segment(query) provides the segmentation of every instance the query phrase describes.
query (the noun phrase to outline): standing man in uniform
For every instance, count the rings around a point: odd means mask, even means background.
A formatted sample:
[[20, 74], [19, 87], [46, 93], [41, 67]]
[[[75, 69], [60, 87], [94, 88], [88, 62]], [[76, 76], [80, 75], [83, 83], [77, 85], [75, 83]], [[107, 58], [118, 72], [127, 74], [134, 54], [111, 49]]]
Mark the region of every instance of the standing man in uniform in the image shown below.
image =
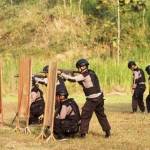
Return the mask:
[[148, 65], [145, 70], [146, 70], [146, 71], [149, 76], [148, 80], [149, 88], [149, 93], [147, 97], [146, 98], [146, 102], [147, 112], [150, 113], [150, 65]]
[[137, 106], [139, 106], [139, 109], [142, 111], [140, 112], [144, 112], [145, 110], [145, 108], [143, 100], [143, 95], [146, 88], [145, 83], [145, 78], [144, 71], [140, 68], [138, 67], [134, 61], [129, 61], [128, 64], [128, 68], [132, 71], [133, 75], [132, 88], [131, 86], [132, 90], [132, 109], [133, 113], [136, 112], [137, 112]]
[[81, 118], [80, 135], [83, 139], [85, 137], [88, 132], [89, 128], [89, 124], [92, 117], [93, 112], [95, 112], [98, 120], [104, 132], [106, 133], [105, 136], [107, 139], [110, 135], [110, 130], [111, 128], [106, 116], [104, 112], [104, 103], [103, 94], [100, 88], [99, 81], [97, 76], [93, 70], [88, 69], [89, 64], [87, 60], [85, 59], [81, 59], [77, 61], [76, 66], [78, 69], [80, 73], [79, 75], [73, 76], [68, 75], [59, 71], [58, 72], [62, 77], [68, 80], [73, 82], [77, 82], [82, 86], [84, 93], [86, 97], [86, 101], [82, 109]]

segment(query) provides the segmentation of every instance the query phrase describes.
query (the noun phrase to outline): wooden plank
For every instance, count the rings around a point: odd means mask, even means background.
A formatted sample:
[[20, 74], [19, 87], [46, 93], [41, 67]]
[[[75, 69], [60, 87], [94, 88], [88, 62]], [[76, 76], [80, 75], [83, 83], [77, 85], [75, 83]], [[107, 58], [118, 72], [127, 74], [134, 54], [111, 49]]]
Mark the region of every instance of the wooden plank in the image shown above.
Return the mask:
[[22, 60], [21, 58], [19, 70], [19, 74], [18, 91], [18, 116], [20, 117], [29, 118], [30, 97], [31, 85], [31, 59], [29, 58], [23, 58]]
[[53, 128], [54, 115], [55, 107], [55, 99], [56, 87], [57, 71], [57, 63], [55, 62], [53, 62], [49, 64], [48, 80], [47, 90], [46, 95], [47, 93], [46, 98], [45, 106], [44, 121], [44, 126], [50, 126], [52, 130]]
[[0, 62], [0, 112], [1, 118], [0, 123], [3, 124], [3, 111], [2, 98], [2, 64]]
[[44, 118], [43, 127], [42, 127], [40, 135], [36, 138], [39, 139], [41, 138], [42, 140], [46, 138], [47, 136], [45, 132], [45, 129], [48, 127], [50, 127], [50, 133], [51, 133], [49, 137], [46, 139], [47, 143], [50, 139], [56, 140], [55, 139], [53, 135], [53, 128], [54, 120], [55, 104], [56, 87], [57, 71], [57, 62], [53, 62], [49, 63], [48, 79], [48, 83], [46, 91], [45, 106], [44, 114]]
[[30, 94], [31, 77], [31, 59], [27, 58], [26, 57], [23, 61], [22, 73], [23, 77], [22, 76], [23, 82], [22, 80], [23, 84], [22, 95], [21, 104], [22, 102], [21, 106], [20, 115], [26, 118], [28, 117], [29, 108]]

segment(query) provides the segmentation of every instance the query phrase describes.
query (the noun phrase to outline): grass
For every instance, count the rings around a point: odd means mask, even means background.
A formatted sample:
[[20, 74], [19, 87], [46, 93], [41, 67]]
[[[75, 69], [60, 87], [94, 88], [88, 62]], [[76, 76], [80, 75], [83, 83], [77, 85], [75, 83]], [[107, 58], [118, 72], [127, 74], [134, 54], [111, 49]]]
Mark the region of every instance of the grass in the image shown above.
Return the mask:
[[[102, 150], [106, 149], [115, 150], [127, 150], [125, 149], [134, 150], [139, 150], [141, 149], [146, 150], [150, 149], [149, 137], [150, 133], [149, 127], [150, 125], [150, 121], [149, 114], [145, 113], [144, 114], [139, 112], [136, 114], [131, 114], [130, 111], [131, 111], [130, 100], [131, 98], [129, 94], [121, 93], [118, 94], [113, 93], [106, 94], [105, 106], [106, 110], [105, 111], [110, 122], [112, 129], [112, 136], [108, 139], [104, 139], [104, 134], [101, 129], [94, 114], [90, 124], [90, 128], [88, 136], [84, 139], [80, 139], [76, 137], [75, 139], [69, 139], [68, 141], [60, 142], [56, 141], [56, 142], [52, 141], [48, 143], [40, 142], [36, 142], [35, 138], [40, 132], [40, 127], [35, 126], [37, 127], [31, 126], [32, 135], [25, 135], [21, 133], [17, 133], [13, 131], [14, 126], [11, 126], [10, 123], [15, 113], [16, 109], [16, 101], [10, 101], [11, 97], [5, 97], [4, 102], [4, 114], [5, 126], [0, 128], [0, 148], [3, 150], [13, 149], [18, 150], [22, 149], [23, 150], [29, 150], [27, 149], [35, 150], [33, 149], [40, 150], [46, 150], [50, 149], [55, 150], [77, 150], [81, 149], [94, 150], [98, 149]], [[71, 97], [76, 97], [77, 102], [82, 106], [84, 102], [84, 99], [83, 95], [77, 94], [72, 94]]]
[[[105, 90], [110, 91], [116, 90], [123, 91], [127, 91], [130, 83], [130, 73], [127, 67], [127, 62], [132, 59], [136, 61], [140, 67], [144, 68], [149, 62], [150, 53], [149, 52], [150, 47], [149, 42], [150, 37], [149, 34], [150, 25], [149, 21], [150, 11], [146, 9], [146, 16], [145, 20], [146, 28], [144, 29], [140, 24], [142, 21], [140, 15], [142, 13], [129, 12], [121, 13], [121, 30], [120, 65], [116, 65], [117, 41], [117, 12], [116, 1], [112, 1], [111, 6], [109, 3], [103, 4], [98, 7], [96, 0], [87, 0], [82, 3], [81, 11], [78, 10], [77, 1], [73, 1], [73, 5], [71, 8], [68, 4], [65, 10], [63, 6], [63, 1], [59, 2], [54, 1], [30, 0], [13, 0], [14, 2], [12, 6], [8, 0], [0, 0], [0, 27], [1, 25], [0, 33], [0, 58], [3, 62], [3, 88], [4, 94], [9, 93], [15, 93], [17, 88], [17, 81], [13, 76], [18, 73], [18, 60], [23, 56], [29, 56], [33, 58], [33, 73], [36, 73], [40, 71], [44, 65], [48, 64], [49, 60], [53, 59], [56, 55], [60, 55], [59, 60], [59, 67], [68, 69], [70, 68], [74, 69], [76, 60], [82, 57], [87, 57], [90, 63], [91, 69], [95, 70]], [[73, 55], [64, 57], [65, 52], [71, 53]], [[149, 2], [147, 2], [147, 6], [149, 6]]]
[[[144, 50], [146, 51], [140, 55], [139, 51], [139, 56], [135, 55], [132, 57], [125, 58], [121, 60], [119, 65], [118, 66], [115, 59], [107, 58], [106, 60], [97, 54], [97, 56], [91, 54], [91, 57], [87, 57], [90, 64], [90, 69], [94, 70], [98, 76], [102, 87], [103, 87], [103, 90], [110, 91], [108, 92], [113, 91], [127, 92], [131, 89], [129, 89], [131, 82], [132, 73], [131, 72], [128, 68], [127, 66], [128, 60], [134, 60], [136, 61], [138, 66], [144, 70], [145, 70], [146, 65], [147, 66], [149, 62], [148, 58], [149, 54], [148, 51]], [[8, 56], [3, 58], [3, 92], [6, 96], [6, 93], [11, 93], [16, 94], [17, 88], [17, 78], [14, 78], [15, 75], [18, 74], [19, 68], [18, 70], [19, 63], [18, 59], [12, 58], [9, 54]], [[76, 52], [72, 52], [71, 56], [66, 56], [63, 54], [61, 55], [63, 59], [62, 60], [58, 59], [58, 68], [68, 69], [72, 69], [75, 70], [75, 64], [77, 60], [81, 58], [85, 58], [81, 53], [77, 56], [75, 56]], [[32, 59], [32, 73], [34, 74], [38, 73], [42, 70], [45, 65], [49, 64], [49, 60], [50, 62], [52, 58], [56, 59], [57, 55], [54, 56], [49, 58], [43, 56], [37, 57], [31, 57]], [[74, 85], [69, 84], [68, 87], [70, 90], [74, 90]], [[146, 79], [148, 78], [147, 73], [145, 73]], [[87, 50], [87, 54], [89, 53]]]

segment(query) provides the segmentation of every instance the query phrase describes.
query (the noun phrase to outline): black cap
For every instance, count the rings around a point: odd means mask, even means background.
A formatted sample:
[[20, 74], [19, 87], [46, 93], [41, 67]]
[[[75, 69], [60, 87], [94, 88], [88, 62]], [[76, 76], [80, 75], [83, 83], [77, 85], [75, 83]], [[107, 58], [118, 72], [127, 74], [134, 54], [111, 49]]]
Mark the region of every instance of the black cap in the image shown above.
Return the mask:
[[147, 73], [149, 76], [150, 74], [150, 65], [149, 65], [148, 66], [147, 65], [145, 69]]
[[45, 66], [44, 66], [42, 71], [40, 72], [43, 73], [48, 73], [49, 66], [47, 65]]
[[131, 67], [136, 65], [135, 61], [129, 61], [128, 64], [128, 68], [131, 69]]
[[81, 59], [77, 61], [76, 64], [76, 68], [78, 68], [84, 66], [88, 66], [89, 64], [89, 62], [85, 59]]

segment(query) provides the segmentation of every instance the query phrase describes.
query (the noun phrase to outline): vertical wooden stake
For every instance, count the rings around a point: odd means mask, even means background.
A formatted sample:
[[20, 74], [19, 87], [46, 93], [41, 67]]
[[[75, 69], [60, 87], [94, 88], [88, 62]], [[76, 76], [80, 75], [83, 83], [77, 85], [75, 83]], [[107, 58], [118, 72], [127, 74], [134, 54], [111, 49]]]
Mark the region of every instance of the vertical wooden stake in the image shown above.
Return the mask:
[[3, 126], [3, 110], [2, 97], [2, 63], [0, 63], [0, 114], [1, 116], [0, 125]]

